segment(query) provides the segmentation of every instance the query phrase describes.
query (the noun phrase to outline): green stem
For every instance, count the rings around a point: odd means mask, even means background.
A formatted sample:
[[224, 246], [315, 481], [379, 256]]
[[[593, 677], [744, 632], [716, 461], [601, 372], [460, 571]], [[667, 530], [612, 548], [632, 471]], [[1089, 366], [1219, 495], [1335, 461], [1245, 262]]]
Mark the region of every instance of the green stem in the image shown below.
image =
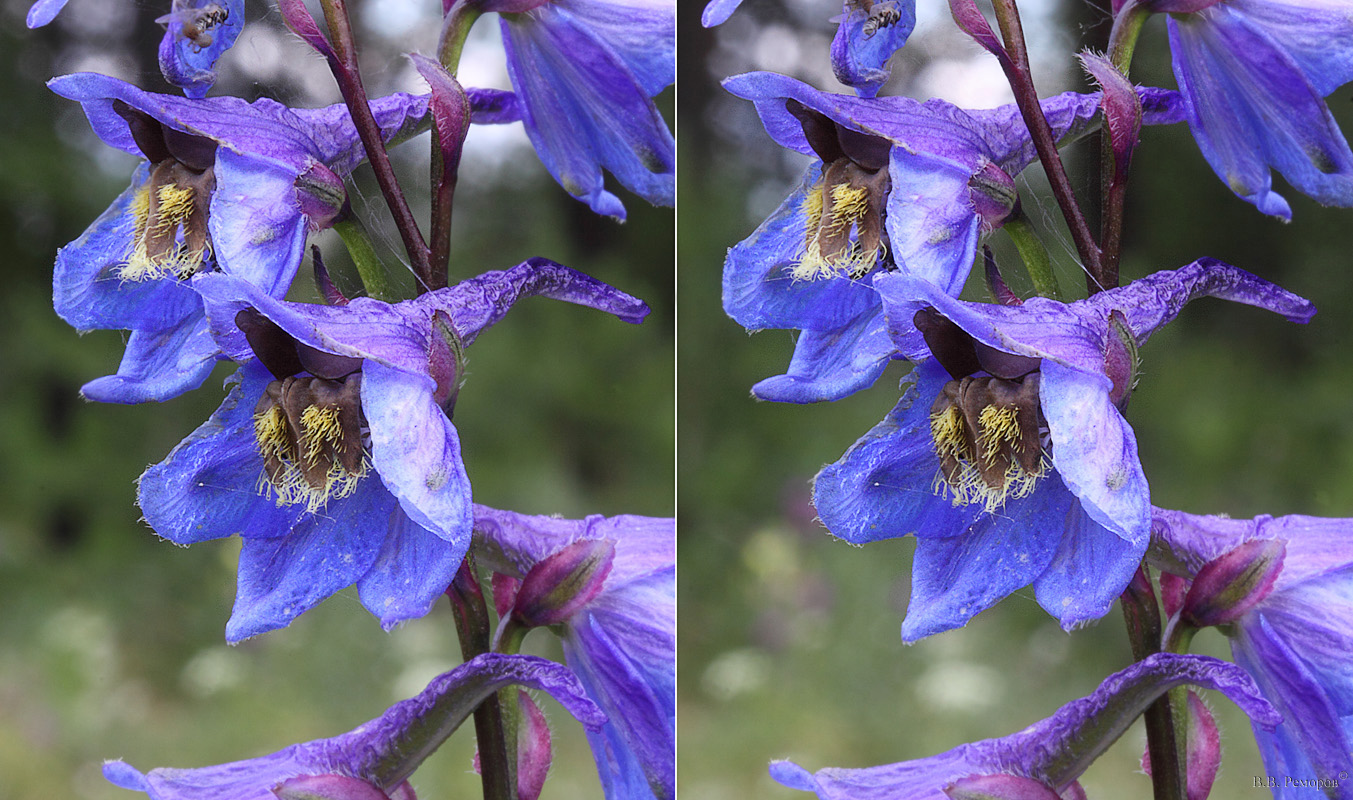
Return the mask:
[[[1148, 751], [1151, 760], [1154, 800], [1185, 800], [1185, 783], [1181, 765], [1175, 714], [1169, 696], [1161, 696], [1143, 714], [1147, 735]], [[1160, 651], [1162, 632], [1159, 609], [1147, 569], [1143, 563], [1120, 599], [1134, 659], [1139, 662]]]
[[458, 0], [446, 15], [440, 37], [438, 49], [438, 59], [453, 76], [457, 74], [458, 66], [469, 31], [483, 12], [472, 3], [465, 0]]
[[[1101, 129], [1100, 164], [1101, 208], [1101, 264], [1100, 289], [1115, 288], [1119, 283], [1119, 272], [1127, 183], [1127, 163], [1119, 164], [1114, 152], [1106, 123]], [[1109, 58], [1124, 76], [1128, 75], [1136, 43], [1149, 12], [1133, 0], [1128, 0], [1116, 17], [1110, 37]]]
[[1022, 212], [1018, 212], [1004, 223], [1003, 229], [1007, 232], [1019, 253], [1028, 274], [1038, 295], [1056, 300], [1061, 300], [1060, 288], [1053, 270], [1048, 252], [1031, 224]]
[[393, 299], [386, 278], [384, 267], [380, 261], [368, 233], [358, 218], [350, 216], [349, 218], [336, 222], [333, 227], [342, 240], [355, 264], [367, 295], [374, 298], [388, 302]]
[[[482, 703], [474, 712], [475, 727], [480, 759], [481, 782], [484, 800], [515, 800], [515, 746], [512, 759], [508, 757], [507, 742], [515, 742], [515, 720], [513, 724], [513, 737], [508, 739], [501, 691]], [[467, 661], [482, 653], [490, 652], [491, 625], [486, 603], [475, 574], [473, 555], [467, 556], [447, 593], [452, 603], [463, 659]]]
[[1128, 0], [1115, 17], [1109, 40], [1108, 51], [1109, 59], [1124, 75], [1128, 75], [1136, 44], [1145, 23], [1152, 13], [1134, 0]]

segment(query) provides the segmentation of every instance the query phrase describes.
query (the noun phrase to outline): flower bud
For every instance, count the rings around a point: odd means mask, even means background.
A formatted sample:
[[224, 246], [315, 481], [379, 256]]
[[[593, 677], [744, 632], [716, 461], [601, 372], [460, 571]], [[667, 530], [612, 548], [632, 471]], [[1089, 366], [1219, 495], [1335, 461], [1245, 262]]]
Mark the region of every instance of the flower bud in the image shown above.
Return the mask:
[[450, 318], [445, 312], [438, 310], [433, 315], [429, 354], [429, 374], [435, 382], [433, 399], [444, 411], [449, 419], [452, 415], [459, 387], [461, 370], [463, 362], [463, 344], [456, 332]]
[[969, 197], [974, 209], [980, 218], [983, 231], [990, 232], [1000, 227], [1018, 207], [1019, 198], [1017, 188], [1012, 177], [994, 163], [987, 162], [980, 171], [973, 175], [968, 181]]
[[1160, 576], [1161, 600], [1166, 617], [1172, 617], [1181, 611], [1189, 586], [1189, 581], [1183, 577], [1166, 572], [1162, 572]]
[[1199, 570], [1185, 599], [1181, 614], [1184, 620], [1197, 627], [1221, 625], [1233, 622], [1268, 595], [1281, 571], [1285, 554], [1285, 542], [1277, 539], [1259, 540], [1246, 542], [1207, 564]]
[[1112, 382], [1109, 399], [1120, 411], [1125, 407], [1135, 385], [1139, 369], [1140, 361], [1137, 342], [1124, 314], [1116, 309], [1110, 312], [1108, 320], [1108, 334], [1106, 338], [1104, 361], [1105, 374]]
[[329, 228], [342, 213], [347, 203], [347, 196], [345, 184], [339, 176], [321, 162], [315, 161], [295, 179], [296, 197], [301, 211], [308, 218], [312, 230], [321, 230]]
[[[516, 767], [518, 800], [539, 800], [552, 760], [551, 734], [544, 714], [528, 693], [519, 689], [516, 694], [517, 704], [517, 762]], [[481, 775], [480, 753], [476, 750], [473, 761], [473, 770]]]
[[615, 543], [609, 539], [593, 539], [574, 542], [536, 564], [526, 575], [519, 590], [513, 612], [515, 619], [528, 626], [547, 626], [565, 621], [600, 592], [610, 571], [615, 552]]
[[491, 583], [495, 611], [500, 618], [504, 618], [509, 615], [515, 603], [517, 595], [521, 585], [521, 580], [512, 576], [494, 572], [492, 576]]
[[[1220, 764], [1220, 734], [1214, 718], [1197, 693], [1189, 689], [1188, 694], [1189, 723], [1186, 732], [1186, 800], [1206, 800], [1216, 777]], [[1143, 753], [1141, 764], [1147, 775], [1152, 775], [1149, 751]]]
[[1007, 774], [998, 773], [965, 777], [945, 787], [943, 791], [952, 800], [1061, 800], [1058, 794], [1050, 787], [1034, 779]]
[[[376, 786], [362, 779], [336, 774], [322, 774], [318, 775], [304, 775], [288, 779], [273, 788], [272, 793], [280, 800], [395, 800], [395, 798], [415, 800], [411, 789], [404, 783], [392, 795], [388, 795]], [[407, 793], [400, 790], [407, 789]]]

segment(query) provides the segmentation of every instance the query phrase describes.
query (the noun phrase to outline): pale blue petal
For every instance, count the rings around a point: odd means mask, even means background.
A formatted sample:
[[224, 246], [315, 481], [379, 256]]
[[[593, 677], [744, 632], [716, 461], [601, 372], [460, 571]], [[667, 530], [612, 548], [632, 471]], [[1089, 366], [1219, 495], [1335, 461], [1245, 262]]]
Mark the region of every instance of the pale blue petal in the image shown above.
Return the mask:
[[1035, 596], [1042, 607], [1061, 622], [1062, 627], [1068, 631], [1105, 616], [1135, 574], [1144, 554], [1144, 547], [1127, 542], [1094, 521], [1079, 502], [1073, 502], [1068, 512], [1058, 551], [1044, 573], [1034, 581]]
[[358, 594], [363, 605], [380, 620], [383, 628], [389, 630], [400, 623], [426, 615], [452, 582], [464, 557], [464, 549], [456, 547], [414, 522], [405, 513], [392, 514], [391, 523], [380, 552], [369, 572], [357, 581]]
[[880, 309], [873, 308], [865, 311], [843, 329], [823, 332], [805, 331], [799, 335], [787, 373], [762, 380], [752, 387], [752, 394], [762, 400], [796, 403], [811, 403], [837, 400], [874, 384], [894, 355], [895, 349]]
[[116, 374], [92, 380], [81, 387], [81, 395], [92, 401], [115, 403], [137, 403], [168, 400], [200, 386], [206, 379], [221, 356], [208, 328], [204, 314], [199, 310], [171, 328], [160, 330], [133, 330], [128, 338], [124, 354]]

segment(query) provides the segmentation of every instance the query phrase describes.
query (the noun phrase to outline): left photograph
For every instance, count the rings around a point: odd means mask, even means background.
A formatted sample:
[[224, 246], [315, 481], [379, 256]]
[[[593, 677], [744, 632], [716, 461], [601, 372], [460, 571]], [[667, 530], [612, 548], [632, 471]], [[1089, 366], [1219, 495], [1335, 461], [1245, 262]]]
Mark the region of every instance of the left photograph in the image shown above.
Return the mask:
[[675, 0], [17, 0], [0, 9], [6, 109], [0, 124], [0, 236], [8, 259], [0, 337], [9, 368], [0, 388], [0, 473], [0, 797], [340, 800], [599, 798], [667, 800], [676, 796], [675, 399]]

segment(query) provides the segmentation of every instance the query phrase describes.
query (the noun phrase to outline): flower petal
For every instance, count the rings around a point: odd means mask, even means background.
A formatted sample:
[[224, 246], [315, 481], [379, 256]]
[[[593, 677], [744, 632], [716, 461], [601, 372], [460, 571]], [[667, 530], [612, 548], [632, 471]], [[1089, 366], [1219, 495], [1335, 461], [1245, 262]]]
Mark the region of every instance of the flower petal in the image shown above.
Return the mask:
[[974, 158], [971, 163], [962, 163], [942, 157], [909, 153], [899, 148], [891, 158], [890, 173], [893, 188], [888, 197], [886, 224], [895, 262], [903, 273], [927, 280], [945, 293], [954, 296], [960, 294], [974, 263], [981, 224], [981, 220], [969, 197], [969, 181], [981, 167]]
[[215, 172], [217, 188], [212, 197], [208, 221], [215, 255], [222, 270], [246, 280], [271, 296], [282, 298], [290, 287], [302, 260], [307, 234], [307, 224], [296, 195], [295, 173], [261, 160], [220, 148], [217, 154]]
[[931, 489], [940, 474], [939, 460], [933, 448], [929, 408], [950, 376], [932, 360], [919, 364], [903, 382], [912, 384], [889, 415], [856, 443], [838, 461], [821, 469], [814, 481], [814, 504], [822, 521], [832, 534], [856, 545], [915, 533], [919, 537], [947, 537], [960, 535], [983, 514], [981, 503], [958, 507]]
[[96, 379], [81, 387], [81, 396], [93, 401], [115, 403], [137, 403], [168, 400], [200, 386], [206, 379], [220, 358], [220, 352], [211, 336], [203, 313], [198, 311], [173, 327], [163, 330], [133, 330], [128, 338], [124, 354], [116, 374]]
[[[856, 89], [863, 96], [873, 97], [891, 75], [888, 62], [893, 54], [905, 44], [915, 25], [915, 0], [877, 0], [870, 13], [848, 1], [844, 3], [843, 16], [831, 46], [831, 60], [835, 76], [842, 83]], [[872, 30], [867, 29], [871, 18], [875, 21]], [[887, 18], [887, 24], [878, 24], [881, 18]]]
[[1046, 571], [1060, 547], [1067, 519], [1076, 500], [1050, 475], [1029, 496], [1008, 501], [999, 513], [983, 514], [960, 535], [937, 539], [918, 532], [917, 547], [913, 558], [911, 598], [902, 627], [902, 639], [909, 643], [933, 634], [965, 626], [970, 619], [1017, 590], [1027, 586]]
[[782, 402], [806, 403], [836, 400], [873, 385], [885, 370], [896, 351], [879, 308], [867, 309], [842, 330], [824, 332], [804, 331], [796, 341], [794, 353], [786, 374], [765, 379], [753, 386], [752, 394], [759, 399]]
[[256, 448], [254, 434], [254, 407], [272, 377], [260, 363], [244, 364], [230, 380], [237, 382], [213, 416], [174, 448], [163, 461], [147, 469], [138, 482], [138, 501], [146, 520], [158, 535], [182, 545], [248, 532], [253, 537], [281, 536], [291, 529], [303, 512], [303, 506], [278, 507], [272, 499], [262, 496], [257, 488], [263, 475], [263, 461]]
[[464, 550], [456, 547], [409, 519], [407, 515], [398, 512], [392, 515], [390, 526], [379, 554], [369, 572], [357, 581], [358, 594], [363, 605], [380, 620], [383, 628], [388, 630], [405, 621], [425, 616], [451, 583], [464, 557]]
[[1105, 616], [1132, 579], [1144, 555], [1144, 548], [1124, 540], [1090, 518], [1081, 503], [1073, 503], [1068, 512], [1068, 516], [1057, 553], [1043, 574], [1034, 581], [1035, 596], [1042, 607], [1061, 622], [1062, 627], [1068, 631]]
[[[701, 22], [702, 26], [707, 28], [716, 26], [725, 22], [740, 5], [743, 0], [710, 0], [703, 11]], [[30, 27], [34, 27], [30, 22]]]

